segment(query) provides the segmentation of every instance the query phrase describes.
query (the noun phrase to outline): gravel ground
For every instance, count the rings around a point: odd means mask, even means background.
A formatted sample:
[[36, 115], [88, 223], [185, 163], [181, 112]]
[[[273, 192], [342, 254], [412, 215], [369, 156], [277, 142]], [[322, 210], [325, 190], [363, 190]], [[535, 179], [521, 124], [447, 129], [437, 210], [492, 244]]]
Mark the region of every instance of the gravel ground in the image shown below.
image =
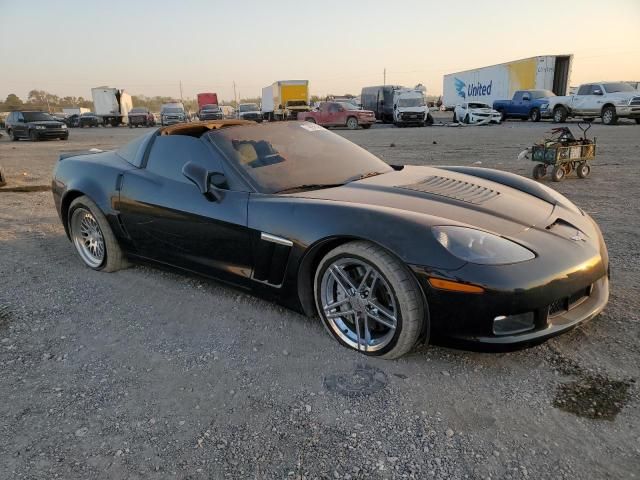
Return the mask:
[[[97, 273], [82, 266], [57, 219], [50, 192], [0, 193], [0, 478], [153, 478], [292, 478], [538, 479], [639, 478], [640, 472], [640, 415], [637, 379], [640, 373], [640, 303], [639, 178], [640, 126], [628, 123], [614, 127], [594, 125], [600, 152], [587, 181], [571, 177], [553, 186], [585, 209], [599, 221], [611, 252], [612, 292], [608, 309], [593, 321], [540, 346], [508, 353], [470, 352], [429, 345], [398, 361], [373, 360], [339, 347], [318, 322], [217, 283], [192, 276], [140, 266], [112, 274]], [[366, 131], [336, 131], [393, 164], [480, 164], [529, 176], [533, 162], [515, 160], [518, 152], [540, 137], [552, 124], [511, 121], [502, 126], [400, 129], [378, 126]], [[69, 142], [9, 142], [6, 136], [0, 139], [0, 160], [11, 186], [47, 185], [58, 152], [119, 146], [142, 132], [136, 129], [72, 129]]]

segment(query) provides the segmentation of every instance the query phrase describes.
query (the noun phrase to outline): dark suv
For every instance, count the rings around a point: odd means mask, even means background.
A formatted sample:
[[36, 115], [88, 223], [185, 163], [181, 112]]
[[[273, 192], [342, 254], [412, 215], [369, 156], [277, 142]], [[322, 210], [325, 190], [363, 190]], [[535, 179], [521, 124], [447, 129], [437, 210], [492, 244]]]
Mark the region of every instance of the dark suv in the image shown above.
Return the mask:
[[67, 127], [63, 122], [57, 120], [47, 113], [39, 111], [18, 111], [10, 113], [5, 122], [5, 128], [11, 140], [17, 141], [21, 138], [27, 138], [36, 141], [45, 138], [58, 138], [62, 140], [67, 140], [69, 135]]

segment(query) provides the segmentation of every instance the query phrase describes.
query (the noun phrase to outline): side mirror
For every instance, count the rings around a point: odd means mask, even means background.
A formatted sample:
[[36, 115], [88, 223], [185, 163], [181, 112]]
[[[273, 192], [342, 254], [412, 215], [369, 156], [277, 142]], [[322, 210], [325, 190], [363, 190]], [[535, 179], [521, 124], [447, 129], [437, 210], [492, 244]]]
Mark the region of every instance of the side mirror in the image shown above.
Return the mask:
[[226, 179], [223, 173], [217, 172], [210, 172], [203, 166], [197, 163], [189, 161], [182, 168], [183, 175], [195, 184], [204, 196], [213, 201], [220, 201], [223, 197], [223, 192], [219, 189], [226, 186]]

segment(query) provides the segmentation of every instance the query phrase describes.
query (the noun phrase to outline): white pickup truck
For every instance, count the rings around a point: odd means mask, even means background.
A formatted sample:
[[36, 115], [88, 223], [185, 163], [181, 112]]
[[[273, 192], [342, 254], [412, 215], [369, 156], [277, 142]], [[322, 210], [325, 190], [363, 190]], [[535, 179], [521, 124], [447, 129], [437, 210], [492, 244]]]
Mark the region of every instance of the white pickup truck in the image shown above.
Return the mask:
[[627, 83], [623, 82], [602, 82], [581, 85], [576, 94], [567, 96], [557, 96], [549, 98], [549, 102], [541, 105], [540, 111], [542, 116], [547, 118], [552, 117], [554, 122], [561, 123], [570, 117], [594, 118], [601, 117], [603, 124], [610, 125], [616, 124], [619, 118], [626, 118], [635, 119], [636, 123], [640, 124], [640, 92]]

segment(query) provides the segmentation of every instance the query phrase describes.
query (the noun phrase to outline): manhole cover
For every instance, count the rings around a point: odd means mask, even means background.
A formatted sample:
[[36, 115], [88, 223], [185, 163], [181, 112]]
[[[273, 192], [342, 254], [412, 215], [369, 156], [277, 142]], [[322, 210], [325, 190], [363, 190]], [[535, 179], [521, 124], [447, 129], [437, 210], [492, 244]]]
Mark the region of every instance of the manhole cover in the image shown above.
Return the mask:
[[351, 397], [369, 395], [384, 389], [387, 383], [387, 378], [384, 372], [374, 367], [364, 366], [357, 366], [352, 373], [327, 375], [324, 379], [324, 386], [328, 391]]

